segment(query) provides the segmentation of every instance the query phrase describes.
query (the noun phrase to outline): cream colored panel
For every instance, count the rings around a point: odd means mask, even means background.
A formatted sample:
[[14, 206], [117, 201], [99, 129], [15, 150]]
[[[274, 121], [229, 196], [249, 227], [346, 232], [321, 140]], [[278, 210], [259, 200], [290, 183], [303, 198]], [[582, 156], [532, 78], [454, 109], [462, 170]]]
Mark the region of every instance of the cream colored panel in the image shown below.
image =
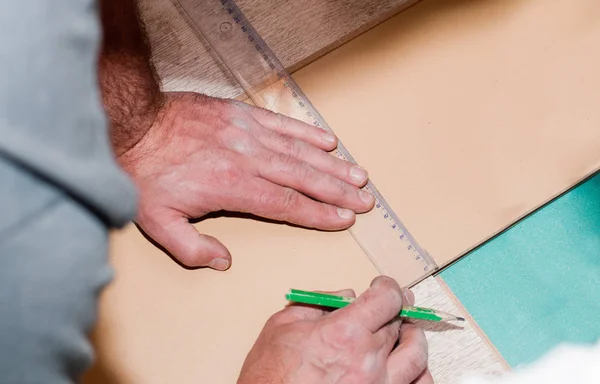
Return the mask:
[[459, 1], [425, 0], [295, 74], [296, 80], [359, 162], [368, 169], [374, 182], [421, 245], [442, 265], [459, 256], [582, 179], [600, 167], [600, 7], [596, 0], [501, 0]]

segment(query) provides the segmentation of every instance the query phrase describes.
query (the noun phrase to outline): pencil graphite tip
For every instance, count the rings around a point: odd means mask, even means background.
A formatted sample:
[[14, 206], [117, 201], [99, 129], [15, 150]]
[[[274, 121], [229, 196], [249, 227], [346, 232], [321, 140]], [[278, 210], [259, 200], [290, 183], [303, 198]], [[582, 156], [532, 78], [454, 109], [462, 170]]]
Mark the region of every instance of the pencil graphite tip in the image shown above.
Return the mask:
[[461, 317], [456, 317], [456, 320], [461, 321], [465, 321], [465, 318]]

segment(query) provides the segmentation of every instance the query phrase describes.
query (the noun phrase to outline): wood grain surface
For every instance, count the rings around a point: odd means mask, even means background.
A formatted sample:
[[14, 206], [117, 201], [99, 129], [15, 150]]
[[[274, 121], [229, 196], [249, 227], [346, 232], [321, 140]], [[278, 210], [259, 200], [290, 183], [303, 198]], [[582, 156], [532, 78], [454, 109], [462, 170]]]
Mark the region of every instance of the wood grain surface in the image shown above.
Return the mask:
[[[288, 70], [293, 71], [309, 63], [384, 20], [400, 12], [419, 0], [368, 0], [364, 1], [344, 0], [338, 1], [334, 0], [284, 1], [238, 0], [238, 4], [246, 16]], [[142, 0], [142, 12], [153, 50], [154, 61], [165, 90], [188, 90], [221, 97], [234, 97], [243, 93], [238, 84], [210, 53], [210, 49], [198, 39], [180, 15], [171, 0]]]
[[458, 382], [463, 374], [475, 372], [486, 375], [499, 375], [509, 369], [508, 365], [495, 349], [489, 343], [475, 323], [440, 277], [429, 277], [412, 288], [416, 298], [416, 305], [429, 308], [433, 308], [459, 316], [465, 317], [468, 321], [462, 322], [435, 323], [423, 321], [417, 322], [424, 330], [429, 344], [429, 367], [436, 383], [448, 384]]

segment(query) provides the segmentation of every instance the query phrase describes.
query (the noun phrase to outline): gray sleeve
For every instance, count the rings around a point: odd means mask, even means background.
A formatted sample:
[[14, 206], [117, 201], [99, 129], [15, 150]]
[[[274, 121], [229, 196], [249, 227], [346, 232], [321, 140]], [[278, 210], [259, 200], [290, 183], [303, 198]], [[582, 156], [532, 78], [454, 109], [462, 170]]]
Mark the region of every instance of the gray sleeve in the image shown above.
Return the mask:
[[135, 189], [129, 179], [119, 168], [114, 160], [107, 130], [107, 122], [101, 105], [97, 74], [98, 51], [101, 33], [96, 0], [14, 0], [0, 2], [0, 153], [26, 166], [66, 191], [93, 210], [112, 225], [121, 226], [135, 215]]
[[25, 169], [13, 164], [0, 156], [0, 196], [2, 203], [2, 213], [0, 217], [0, 384], [58, 384], [75, 383], [90, 364], [93, 354], [87, 337], [95, 319], [98, 296], [101, 290], [109, 281], [112, 273], [107, 261], [107, 228], [102, 220], [63, 191], [33, 175]]
[[87, 335], [95, 319], [98, 294], [110, 278], [111, 271], [107, 263], [107, 225], [120, 226], [134, 217], [136, 204], [134, 187], [113, 159], [97, 85], [97, 55], [100, 36], [97, 3], [93, 0], [14, 0], [0, 2], [0, 384], [58, 384], [76, 382], [90, 363], [93, 354]]

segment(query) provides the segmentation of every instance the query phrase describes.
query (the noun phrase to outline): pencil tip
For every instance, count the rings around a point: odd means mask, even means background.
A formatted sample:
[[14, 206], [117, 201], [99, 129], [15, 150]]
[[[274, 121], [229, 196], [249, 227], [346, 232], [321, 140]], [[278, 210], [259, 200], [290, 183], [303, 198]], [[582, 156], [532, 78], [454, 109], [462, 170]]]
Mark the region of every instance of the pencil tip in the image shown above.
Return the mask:
[[461, 317], [457, 317], [455, 318], [459, 321], [465, 321], [465, 318]]

